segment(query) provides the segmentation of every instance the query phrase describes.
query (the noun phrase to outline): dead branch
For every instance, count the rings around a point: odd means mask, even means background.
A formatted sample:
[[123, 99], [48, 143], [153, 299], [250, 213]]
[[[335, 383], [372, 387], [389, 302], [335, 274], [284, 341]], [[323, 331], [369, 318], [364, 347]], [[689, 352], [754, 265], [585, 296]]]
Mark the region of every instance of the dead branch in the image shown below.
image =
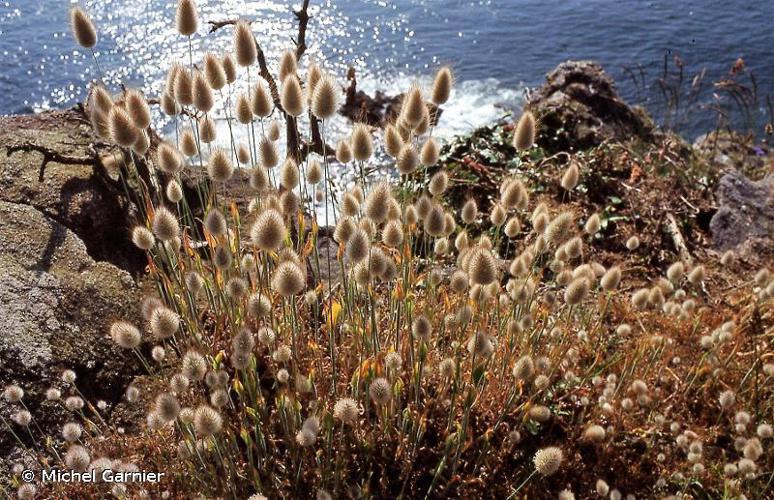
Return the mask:
[[680, 230], [677, 222], [673, 214], [668, 212], [666, 215], [666, 228], [670, 235], [673, 243], [679, 254], [682, 261], [690, 267], [693, 265], [693, 259], [689, 251], [684, 238]]
[[88, 157], [76, 157], [64, 155], [58, 152], [38, 144], [27, 142], [14, 145], [6, 146], [7, 156], [9, 157], [14, 153], [19, 151], [26, 152], [34, 151], [42, 154], [43, 156], [39, 171], [39, 182], [44, 181], [44, 172], [48, 163], [53, 161], [57, 163], [69, 165], [94, 165], [96, 162], [96, 153], [92, 152], [92, 155]]
[[[280, 99], [279, 88], [275, 79], [269, 70], [265, 54], [258, 40], [254, 37], [260, 76], [267, 82], [276, 108], [285, 116], [286, 126], [286, 140], [287, 150], [296, 162], [300, 162], [310, 150], [320, 150], [322, 141], [320, 137], [319, 128], [316, 118], [310, 114], [312, 126], [312, 145], [307, 145], [301, 140], [296, 121], [285, 112]], [[295, 41], [296, 49], [296, 60], [300, 59], [306, 50], [306, 34], [309, 18], [308, 9], [310, 0], [304, 0], [301, 9], [293, 12], [299, 22], [298, 35]], [[235, 25], [240, 19], [229, 19], [221, 21], [207, 21], [210, 26], [210, 34], [226, 26]], [[252, 23], [251, 19], [245, 22]]]

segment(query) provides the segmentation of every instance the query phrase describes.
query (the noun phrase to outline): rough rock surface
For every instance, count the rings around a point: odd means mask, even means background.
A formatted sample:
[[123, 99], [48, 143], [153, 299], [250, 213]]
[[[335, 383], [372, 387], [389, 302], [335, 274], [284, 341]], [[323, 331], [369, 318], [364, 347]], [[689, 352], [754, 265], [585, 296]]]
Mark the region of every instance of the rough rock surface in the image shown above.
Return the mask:
[[[26, 391], [24, 401], [32, 412], [37, 425], [55, 434], [67, 414], [60, 402], [45, 401], [45, 390], [50, 387], [59, 387], [65, 397], [75, 394], [59, 378], [63, 369], [73, 369], [78, 375], [75, 387], [91, 401], [104, 400], [110, 405], [121, 398], [127, 385], [139, 368], [134, 355], [116, 347], [107, 334], [110, 322], [122, 317], [139, 324], [140, 293], [131, 275], [117, 266], [134, 272], [142, 268], [144, 257], [131, 245], [128, 228], [131, 223], [129, 204], [115, 177], [110, 174], [101, 159], [110, 151], [110, 146], [99, 143], [78, 109], [26, 116], [0, 118], [0, 307], [3, 330], [0, 334], [0, 389], [11, 383], [20, 384]], [[17, 444], [9, 433], [3, 431], [0, 435], [0, 457], [18, 457]], [[12, 405], [1, 399], [0, 414], [7, 420], [17, 409]], [[0, 478], [7, 477], [2, 470], [10, 464], [0, 459]]]
[[62, 111], [54, 111], [33, 115], [0, 117], [0, 200], [29, 205], [34, 207], [72, 231], [84, 241], [90, 255], [96, 259], [111, 262], [122, 268], [135, 272], [141, 270], [145, 262], [144, 256], [131, 244], [129, 230], [131, 223], [131, 211], [117, 176], [108, 172], [101, 159], [110, 157], [111, 147], [101, 143], [93, 133], [91, 125], [78, 108]]
[[[3, 320], [3, 332], [0, 336], [0, 384], [19, 383], [26, 391], [25, 402], [30, 406], [39, 425], [63, 417], [63, 410], [51, 402], [43, 402], [45, 390], [50, 386], [61, 387], [64, 395], [71, 395], [58, 378], [63, 369], [73, 369], [79, 376], [76, 384], [81, 393], [111, 402], [120, 398], [130, 378], [137, 368], [132, 356], [116, 347], [107, 335], [107, 329], [112, 320], [120, 318], [136, 318], [139, 294], [131, 275], [106, 262], [96, 262], [88, 255], [85, 245], [74, 233], [30, 206], [0, 201], [0, 269], [0, 316]], [[8, 446], [10, 437], [3, 433], [0, 439], [0, 450]], [[7, 404], [2, 411], [6, 419], [12, 410]], [[36, 411], [42, 405], [42, 411]]]
[[737, 247], [747, 245], [756, 248], [768, 248], [768, 253], [773, 253], [772, 236], [774, 232], [774, 174], [769, 174], [757, 182], [752, 181], [735, 169], [724, 175], [719, 181], [716, 193], [716, 198], [719, 206], [710, 223], [714, 246], [719, 250], [738, 249]]
[[549, 152], [570, 151], [589, 148], [608, 140], [624, 141], [635, 136], [646, 138], [652, 134], [653, 127], [643, 110], [627, 105], [618, 94], [613, 81], [596, 62], [588, 61], [568, 61], [561, 64], [546, 76], [546, 82], [530, 99], [527, 105], [535, 114], [540, 124], [538, 144]]

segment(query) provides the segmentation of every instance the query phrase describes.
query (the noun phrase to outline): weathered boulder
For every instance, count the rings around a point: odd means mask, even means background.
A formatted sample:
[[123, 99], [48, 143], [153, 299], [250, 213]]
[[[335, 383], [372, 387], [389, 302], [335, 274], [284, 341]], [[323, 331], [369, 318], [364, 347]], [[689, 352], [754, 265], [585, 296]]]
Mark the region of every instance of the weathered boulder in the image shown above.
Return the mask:
[[[57, 429], [51, 425], [64, 417], [64, 409], [56, 403], [44, 400], [47, 387], [60, 387], [64, 396], [73, 394], [59, 379], [62, 369], [73, 369], [78, 375], [76, 385], [81, 392], [91, 398], [115, 402], [120, 398], [131, 378], [138, 370], [136, 359], [113, 344], [107, 333], [111, 322], [122, 317], [138, 322], [139, 292], [131, 276], [108, 262], [97, 262], [88, 255], [86, 246], [74, 233], [52, 218], [28, 205], [0, 201], [0, 308], [0, 317], [3, 321], [3, 331], [0, 335], [0, 388], [15, 382], [27, 391], [25, 399], [39, 425], [56, 433]], [[0, 433], [0, 456], [5, 456], [9, 446], [14, 444], [7, 433]], [[4, 401], [0, 410], [7, 419], [13, 409]]]
[[[75, 387], [91, 401], [104, 400], [110, 404], [119, 400], [139, 367], [133, 355], [116, 347], [107, 334], [112, 320], [122, 318], [140, 324], [139, 310], [140, 294], [130, 272], [138, 273], [146, 263], [145, 256], [131, 243], [129, 230], [134, 214], [117, 175], [117, 168], [108, 161], [116, 149], [97, 138], [81, 109], [74, 109], [0, 118], [0, 270], [0, 315], [4, 327], [0, 339], [0, 388], [15, 382], [26, 390], [25, 402], [32, 412], [36, 423], [47, 432], [58, 433], [60, 423], [67, 417], [61, 403], [45, 400], [45, 391], [50, 387], [60, 388], [65, 397], [75, 393], [59, 379], [63, 369], [73, 369], [78, 375]], [[18, 456], [12, 451], [16, 444], [9, 433], [0, 433], [0, 457]], [[16, 409], [2, 400], [0, 414], [7, 419]], [[4, 464], [0, 462], [0, 479]]]
[[766, 260], [766, 255], [760, 255], [761, 251], [774, 254], [772, 238], [774, 234], [774, 174], [769, 174], [757, 182], [751, 180], [735, 169], [724, 174], [718, 183], [716, 194], [718, 209], [710, 221], [710, 229], [712, 233], [713, 245], [720, 250], [734, 249], [743, 253], [749, 253], [754, 257]]
[[[353, 122], [362, 122], [375, 127], [384, 128], [387, 124], [395, 122], [399, 114], [405, 93], [399, 94], [395, 96], [391, 96], [378, 89], [372, 97], [357, 87], [357, 81], [354, 69], [350, 68], [347, 77], [350, 83], [345, 90], [345, 100], [339, 110], [339, 114], [346, 117]], [[432, 103], [428, 102], [427, 105], [432, 124], [437, 124], [443, 110]]]
[[94, 135], [91, 125], [81, 110], [76, 108], [63, 111], [52, 111], [34, 115], [0, 117], [0, 200], [32, 206], [75, 233], [85, 244], [89, 254], [97, 260], [104, 260], [133, 272], [141, 270], [145, 263], [145, 256], [131, 244], [129, 229], [133, 222], [133, 212], [115, 170], [111, 172], [103, 163], [114, 151], [111, 146], [103, 143]]
[[590, 61], [568, 61], [561, 64], [547, 75], [545, 84], [532, 95], [527, 104], [539, 120], [540, 129], [538, 144], [549, 152], [580, 150], [595, 146], [607, 140], [624, 141], [634, 137], [649, 138], [653, 132], [653, 126], [645, 112], [639, 108], [632, 108], [621, 99], [612, 80], [597, 63]]

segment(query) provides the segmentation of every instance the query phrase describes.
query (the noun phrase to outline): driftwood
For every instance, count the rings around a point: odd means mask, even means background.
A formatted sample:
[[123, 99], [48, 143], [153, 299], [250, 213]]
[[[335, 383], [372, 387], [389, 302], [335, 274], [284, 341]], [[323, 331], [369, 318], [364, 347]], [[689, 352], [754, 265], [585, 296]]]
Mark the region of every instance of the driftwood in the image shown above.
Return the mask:
[[690, 267], [693, 265], [693, 259], [689, 251], [684, 238], [677, 222], [673, 214], [671, 213], [666, 213], [666, 228], [672, 239], [672, 241], [682, 261]]

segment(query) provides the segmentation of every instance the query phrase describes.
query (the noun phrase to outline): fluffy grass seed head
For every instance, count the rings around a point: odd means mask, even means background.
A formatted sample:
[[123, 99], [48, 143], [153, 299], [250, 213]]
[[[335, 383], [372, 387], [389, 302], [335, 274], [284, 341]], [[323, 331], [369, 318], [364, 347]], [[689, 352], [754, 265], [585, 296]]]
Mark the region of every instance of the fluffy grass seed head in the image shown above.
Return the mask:
[[184, 67], [180, 66], [178, 70], [175, 72], [174, 81], [174, 96], [177, 102], [181, 105], [188, 106], [193, 104], [193, 83], [191, 75]]
[[695, 267], [691, 271], [688, 276], [688, 281], [694, 286], [698, 286], [704, 281], [705, 275], [705, 271], [703, 266], [699, 265]]
[[83, 446], [77, 445], [71, 445], [65, 455], [64, 460], [67, 467], [74, 471], [83, 472], [87, 470], [91, 461], [89, 453]]
[[405, 175], [410, 174], [416, 170], [420, 163], [420, 159], [415, 147], [410, 143], [406, 143], [402, 148], [396, 160], [396, 166], [399, 173]]
[[200, 381], [205, 377], [208, 366], [206, 359], [199, 352], [192, 350], [188, 350], [184, 356], [181, 363], [181, 373], [186, 376], [189, 380]]
[[225, 149], [218, 148], [213, 151], [208, 160], [207, 169], [208, 174], [211, 179], [216, 182], [225, 182], [229, 180], [233, 174], [234, 167], [229, 154]]
[[280, 171], [280, 184], [287, 190], [292, 190], [299, 184], [300, 178], [300, 173], [297, 165], [292, 158], [288, 157], [285, 161]]
[[178, 3], [176, 13], [176, 28], [179, 33], [184, 36], [190, 36], [197, 32], [198, 26], [198, 17], [194, 0], [179, 0]]
[[431, 93], [430, 101], [439, 106], [445, 104], [449, 99], [453, 83], [453, 74], [451, 70], [448, 66], [440, 68], [435, 77]]
[[219, 433], [222, 427], [222, 417], [217, 411], [211, 407], [206, 405], [198, 406], [194, 413], [194, 428], [197, 436], [204, 438]]
[[276, 167], [279, 162], [279, 156], [273, 142], [264, 136], [259, 143], [259, 149], [258, 147], [260, 165], [267, 170]]
[[434, 196], [439, 196], [445, 192], [448, 187], [449, 178], [447, 173], [443, 170], [440, 170], [431, 177], [428, 187], [428, 191]]
[[468, 261], [468, 275], [471, 284], [488, 285], [497, 279], [497, 263], [491, 251], [483, 248], [474, 248]]
[[144, 156], [148, 151], [150, 147], [150, 144], [148, 136], [146, 132], [142, 130], [138, 130], [137, 140], [132, 147], [132, 151], [139, 156]]
[[378, 405], [387, 405], [391, 399], [391, 387], [387, 379], [379, 377], [373, 380], [369, 386], [369, 394], [372, 400]]
[[537, 472], [542, 476], [546, 477], [552, 475], [558, 471], [563, 461], [563, 453], [560, 448], [552, 446], [538, 450], [533, 459], [533, 463]]
[[275, 270], [271, 282], [272, 287], [276, 292], [285, 297], [296, 295], [304, 290], [306, 283], [306, 274], [301, 267], [297, 263], [290, 261], [284, 261]]
[[135, 126], [141, 129], [145, 129], [149, 127], [151, 123], [151, 112], [147, 102], [142, 94], [138, 90], [132, 89], [126, 92], [124, 99], [125, 107]]
[[512, 371], [513, 375], [517, 380], [526, 381], [524, 382], [531, 380], [535, 374], [535, 365], [532, 357], [528, 355], [524, 355], [515, 362]]
[[431, 203], [430, 209], [424, 219], [424, 229], [430, 236], [437, 237], [443, 236], [446, 231], [447, 227], [445, 214], [441, 205]]
[[215, 90], [221, 90], [227, 83], [226, 75], [223, 66], [221, 59], [211, 52], [207, 52], [204, 56], [203, 61], [203, 65], [204, 75], [210, 87]]
[[402, 244], [404, 237], [402, 225], [397, 221], [394, 220], [387, 222], [382, 232], [382, 242], [389, 247], [396, 248]]
[[228, 228], [226, 220], [222, 213], [216, 208], [212, 208], [206, 213], [204, 221], [204, 225], [209, 233], [215, 236], [221, 236], [225, 234]]
[[310, 105], [314, 98], [314, 94], [317, 85], [323, 77], [324, 73], [320, 67], [315, 61], [311, 61], [307, 67], [306, 88], [307, 94], [307, 98], [310, 103]]
[[723, 390], [720, 394], [718, 399], [721, 407], [724, 411], [730, 410], [734, 405], [736, 401], [735, 393], [731, 390]]
[[248, 98], [246, 94], [240, 94], [237, 98], [235, 109], [235, 115], [238, 121], [242, 124], [247, 125], [251, 123], [253, 119], [253, 114], [250, 100]]
[[367, 232], [362, 227], [357, 227], [351, 234], [346, 243], [346, 255], [350, 262], [357, 263], [365, 259], [368, 255], [370, 247], [370, 238]]
[[600, 442], [604, 440], [606, 436], [606, 432], [603, 426], [593, 424], [595, 425], [590, 425], [583, 431], [582, 438], [584, 441], [591, 442]]
[[184, 130], [180, 137], [180, 149], [185, 156], [190, 157], [195, 156], [198, 152], [198, 148], [195, 137], [191, 128]]
[[600, 281], [601, 288], [606, 291], [611, 291], [617, 288], [620, 282], [621, 278], [621, 270], [619, 266], [613, 266], [605, 272]]
[[502, 186], [500, 201], [507, 209], [512, 209], [516, 208], [521, 209], [525, 208], [528, 202], [529, 196], [525, 186], [520, 179], [511, 179]]
[[150, 316], [149, 323], [151, 331], [157, 339], [165, 339], [171, 337], [179, 330], [180, 320], [178, 315], [171, 309], [162, 306], [154, 309]]
[[287, 49], [281, 54], [279, 66], [279, 76], [280, 82], [284, 82], [287, 77], [296, 75], [298, 71], [298, 66], [295, 51]]
[[384, 222], [387, 218], [392, 198], [391, 186], [386, 182], [381, 182], [375, 185], [366, 198], [364, 205], [364, 212], [367, 217], [377, 224]]
[[319, 161], [315, 159], [310, 159], [307, 166], [306, 173], [306, 181], [310, 184], [315, 185], [319, 183], [323, 180], [323, 171]]
[[166, 142], [161, 142], [158, 147], [156, 154], [156, 162], [160, 170], [171, 175], [177, 174], [182, 169], [183, 161], [179, 152], [176, 147]]
[[139, 346], [141, 339], [141, 332], [133, 325], [125, 321], [117, 321], [112, 324], [110, 328], [110, 335], [113, 341], [119, 346], [125, 349], [133, 349]]
[[242, 143], [237, 146], [236, 156], [239, 163], [245, 165], [249, 163], [251, 158], [250, 157], [250, 151], [246, 144]]
[[589, 217], [584, 225], [584, 230], [587, 234], [592, 235], [596, 234], [600, 229], [601, 225], [601, 221], [600, 217], [596, 212]]
[[461, 215], [462, 221], [466, 224], [470, 224], [474, 222], [477, 216], [478, 212], [476, 202], [472, 197], [466, 201], [461, 210]]
[[264, 251], [273, 251], [277, 249], [281, 246], [287, 235], [287, 229], [281, 216], [275, 209], [269, 209], [261, 213], [256, 220], [251, 229], [251, 237], [254, 245]]
[[357, 402], [351, 398], [341, 398], [334, 404], [333, 414], [334, 418], [345, 425], [355, 425], [358, 419], [359, 409]]
[[167, 242], [179, 237], [180, 233], [180, 227], [176, 217], [172, 212], [163, 206], [156, 209], [153, 220], [152, 230], [154, 235], [162, 242]]
[[579, 179], [580, 175], [578, 166], [576, 161], [571, 161], [570, 164], [563, 175], [561, 181], [561, 187], [567, 191], [573, 190], [577, 186]]
[[513, 145], [518, 151], [523, 151], [531, 148], [535, 141], [536, 133], [536, 121], [533, 114], [529, 111], [525, 110], [522, 114], [514, 130]]
[[294, 117], [298, 117], [304, 112], [306, 103], [303, 94], [298, 77], [294, 75], [290, 75], [282, 82], [281, 103], [285, 112]]
[[155, 239], [152, 232], [143, 226], [136, 226], [132, 232], [132, 240], [135, 246], [144, 251], [150, 250], [155, 244]]
[[315, 83], [311, 106], [311, 111], [317, 118], [325, 120], [334, 116], [338, 109], [340, 90], [334, 79], [330, 76], [324, 75]]
[[353, 157], [359, 161], [366, 161], [370, 159], [374, 150], [373, 141], [367, 125], [359, 122], [354, 125], [350, 140]]
[[167, 393], [160, 393], [157, 397], [154, 403], [154, 412], [165, 422], [172, 422], [178, 417], [181, 408], [177, 399], [174, 395]]
[[19, 386], [15, 384], [11, 384], [6, 387], [3, 393], [3, 397], [10, 403], [16, 403], [21, 401], [24, 396], [24, 390]]
[[202, 143], [209, 144], [215, 141], [217, 137], [217, 129], [214, 120], [207, 115], [199, 121], [199, 138]]
[[223, 67], [226, 77], [227, 83], [231, 84], [235, 82], [237, 78], [236, 62], [234, 60], [233, 56], [229, 53], [224, 55], [222, 62]]
[[108, 116], [108, 123], [111, 139], [118, 145], [126, 148], [130, 148], [137, 142], [139, 131], [129, 115], [124, 109], [118, 106], [114, 106], [111, 110]]
[[421, 90], [418, 85], [413, 85], [405, 95], [402, 103], [400, 117], [404, 122], [412, 128], [417, 127], [422, 121], [424, 113], [426, 113], [426, 107], [422, 95]]
[[70, 10], [70, 24], [73, 35], [77, 43], [84, 48], [91, 49], [96, 45], [98, 39], [96, 29], [89, 15], [82, 9], [76, 6]]
[[425, 142], [422, 147], [420, 153], [420, 160], [421, 164], [428, 167], [433, 166], [437, 163], [439, 158], [440, 148], [437, 141], [433, 138], [429, 137]]
[[242, 20], [238, 20], [234, 27], [233, 37], [234, 53], [236, 58], [236, 62], [241, 66], [246, 67], [253, 65], [257, 58], [257, 49], [249, 22]]
[[335, 154], [336, 158], [339, 163], [345, 164], [352, 161], [353, 155], [352, 149], [349, 142], [345, 140], [340, 140], [337, 145]]
[[80, 438], [83, 430], [81, 425], [75, 422], [68, 422], [63, 425], [61, 433], [66, 442], [70, 443], [74, 442]]
[[392, 124], [388, 124], [385, 129], [384, 134], [384, 140], [385, 150], [388, 155], [396, 159], [404, 145], [404, 141], [395, 125]]
[[268, 117], [272, 112], [274, 107], [274, 103], [267, 85], [262, 78], [255, 86], [251, 102], [251, 109], [254, 114], [259, 117], [262, 118]]
[[544, 238], [547, 243], [551, 245], [557, 246], [565, 242], [571, 237], [574, 224], [574, 215], [569, 211], [564, 211], [559, 214], [545, 227], [544, 234]]

